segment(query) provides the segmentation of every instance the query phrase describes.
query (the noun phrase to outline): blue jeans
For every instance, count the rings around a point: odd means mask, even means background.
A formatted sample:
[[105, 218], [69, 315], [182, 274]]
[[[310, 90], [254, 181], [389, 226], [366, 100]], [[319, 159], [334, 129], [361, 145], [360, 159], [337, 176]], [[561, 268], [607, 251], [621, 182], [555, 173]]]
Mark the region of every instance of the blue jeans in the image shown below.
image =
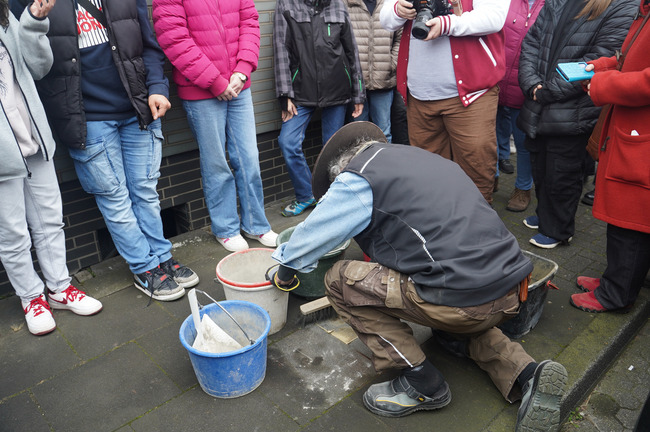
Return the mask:
[[117, 249], [128, 264], [133, 273], [141, 273], [157, 266], [171, 257], [171, 242], [164, 238], [160, 209], [159, 197], [156, 189], [159, 176], [163, 139], [160, 120], [152, 122], [146, 130], [140, 130], [136, 116], [125, 120], [107, 121], [87, 121], [87, 140], [85, 149], [69, 149], [80, 183], [86, 192], [93, 194]]
[[[533, 185], [532, 171], [529, 151], [524, 147], [525, 133], [518, 128], [516, 122], [521, 110], [499, 105], [497, 113], [496, 127], [499, 159], [509, 159], [510, 149], [510, 136], [513, 136], [517, 153], [516, 173], [515, 188], [522, 190], [530, 190]], [[504, 158], [504, 148], [508, 148]], [[497, 168], [497, 177], [499, 172]]]
[[[282, 124], [278, 142], [286, 163], [288, 171], [295, 193], [297, 201], [303, 202], [313, 198], [311, 183], [311, 172], [305, 158], [302, 146], [308, 124], [316, 108], [310, 107], [296, 106], [298, 114]], [[343, 126], [345, 118], [346, 104], [322, 108], [321, 118], [322, 138], [323, 145], [327, 142], [331, 136]]]
[[371, 121], [379, 127], [386, 137], [388, 142], [392, 142], [391, 127], [391, 110], [393, 99], [394, 89], [387, 90], [374, 90], [366, 91], [366, 101], [364, 104], [362, 114], [352, 121]]
[[[221, 101], [215, 98], [200, 100], [184, 100], [183, 104], [191, 128], [198, 142], [200, 153], [200, 164], [205, 197], [211, 220], [211, 230], [216, 237], [227, 238], [239, 235], [241, 230], [254, 235], [260, 235], [270, 231], [271, 227], [265, 215], [263, 190], [260, 170], [256, 131], [251, 93], [250, 89], [246, 89], [230, 101]], [[237, 210], [237, 196], [239, 196], [241, 215], [241, 223]], [[226, 155], [226, 145], [234, 174], [229, 167]]]

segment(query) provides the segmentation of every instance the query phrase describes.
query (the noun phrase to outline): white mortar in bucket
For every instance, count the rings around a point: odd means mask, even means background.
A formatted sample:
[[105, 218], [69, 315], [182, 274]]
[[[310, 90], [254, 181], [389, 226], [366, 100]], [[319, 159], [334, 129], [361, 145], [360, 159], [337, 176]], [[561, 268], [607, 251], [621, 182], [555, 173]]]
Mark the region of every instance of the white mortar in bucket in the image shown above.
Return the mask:
[[216, 274], [217, 278], [223, 286], [226, 299], [246, 301], [257, 304], [266, 310], [271, 319], [271, 326], [269, 334], [273, 334], [281, 330], [286, 323], [289, 293], [279, 290], [265, 279], [266, 270], [278, 262], [271, 258], [274, 249], [258, 248], [253, 248], [242, 251], [232, 253], [221, 260], [216, 267]]

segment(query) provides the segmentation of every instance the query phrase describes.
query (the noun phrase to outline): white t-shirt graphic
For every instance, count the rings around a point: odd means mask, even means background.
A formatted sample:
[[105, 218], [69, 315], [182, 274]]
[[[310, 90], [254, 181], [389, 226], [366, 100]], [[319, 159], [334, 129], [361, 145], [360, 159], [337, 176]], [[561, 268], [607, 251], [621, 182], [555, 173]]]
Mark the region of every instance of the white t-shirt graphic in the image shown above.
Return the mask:
[[[79, 49], [81, 49], [102, 44], [108, 42], [107, 30], [87, 11], [81, 6], [81, 5], [77, 4], [77, 24]], [[101, 0], [88, 0], [100, 10], [103, 10]]]

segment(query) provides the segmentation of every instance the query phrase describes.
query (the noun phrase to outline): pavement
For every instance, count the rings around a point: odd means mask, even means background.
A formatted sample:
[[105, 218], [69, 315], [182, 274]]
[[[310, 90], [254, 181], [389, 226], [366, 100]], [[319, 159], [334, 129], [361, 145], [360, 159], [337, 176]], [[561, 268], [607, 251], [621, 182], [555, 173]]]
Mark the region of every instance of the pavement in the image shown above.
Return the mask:
[[[227, 399], [211, 397], [200, 388], [187, 353], [179, 341], [179, 327], [191, 312], [186, 297], [175, 302], [152, 302], [132, 285], [131, 275], [124, 261], [118, 256], [75, 274], [76, 285], [104, 303], [104, 310], [94, 317], [80, 317], [66, 311], [55, 311], [57, 331], [39, 338], [28, 333], [17, 296], [0, 299], [0, 431], [265, 431], [431, 431], [513, 431], [518, 405], [505, 402], [485, 373], [469, 360], [451, 357], [431, 339], [430, 329], [414, 326], [414, 332], [431, 361], [444, 373], [454, 397], [448, 406], [436, 412], [418, 412], [399, 420], [375, 416], [364, 408], [361, 397], [369, 385], [395, 377], [395, 372], [378, 374], [373, 370], [366, 347], [338, 320], [332, 319], [301, 326], [298, 306], [307, 300], [291, 294], [285, 328], [268, 337], [266, 375], [260, 386], [245, 396]], [[552, 281], [555, 286], [541, 303], [542, 315], [534, 330], [518, 339], [536, 360], [553, 359], [565, 365], [569, 375], [566, 395], [562, 402], [563, 431], [631, 431], [650, 387], [650, 291], [645, 287], [630, 314], [590, 314], [578, 310], [569, 305], [569, 295], [578, 292], [574, 282], [578, 275], [599, 276], [605, 267], [605, 224], [591, 217], [591, 207], [580, 204], [576, 218], [576, 234], [571, 245], [548, 250], [537, 249], [527, 241], [535, 233], [523, 225], [522, 219], [534, 211], [534, 202], [526, 213], [504, 211], [514, 183], [514, 175], [502, 175], [493, 205], [522, 248], [560, 265]], [[182, 234], [172, 239], [174, 257], [195, 270], [202, 279], [198, 287], [218, 300], [224, 299], [223, 286], [214, 281], [216, 264], [227, 254], [206, 229]], [[284, 218], [278, 213], [285, 203], [268, 204], [266, 212], [276, 233], [297, 224], [304, 217]], [[354, 241], [345, 253], [347, 259], [363, 258]]]

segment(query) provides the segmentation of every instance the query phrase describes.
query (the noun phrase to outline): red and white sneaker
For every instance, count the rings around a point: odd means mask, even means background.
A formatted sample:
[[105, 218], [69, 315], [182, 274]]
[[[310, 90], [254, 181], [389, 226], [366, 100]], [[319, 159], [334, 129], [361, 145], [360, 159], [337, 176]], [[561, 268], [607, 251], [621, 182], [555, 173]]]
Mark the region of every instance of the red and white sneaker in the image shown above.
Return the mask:
[[22, 301], [22, 305], [25, 315], [25, 317], [29, 331], [35, 335], [43, 335], [51, 332], [55, 330], [56, 324], [49, 306], [43, 294], [40, 295], [40, 296], [28, 302]]
[[52, 309], [56, 309], [69, 310], [76, 314], [86, 316], [95, 314], [101, 311], [103, 307], [101, 302], [93, 298], [88, 296], [82, 291], [71, 285], [68, 288], [58, 293], [53, 292], [48, 289], [48, 296], [49, 304]]

